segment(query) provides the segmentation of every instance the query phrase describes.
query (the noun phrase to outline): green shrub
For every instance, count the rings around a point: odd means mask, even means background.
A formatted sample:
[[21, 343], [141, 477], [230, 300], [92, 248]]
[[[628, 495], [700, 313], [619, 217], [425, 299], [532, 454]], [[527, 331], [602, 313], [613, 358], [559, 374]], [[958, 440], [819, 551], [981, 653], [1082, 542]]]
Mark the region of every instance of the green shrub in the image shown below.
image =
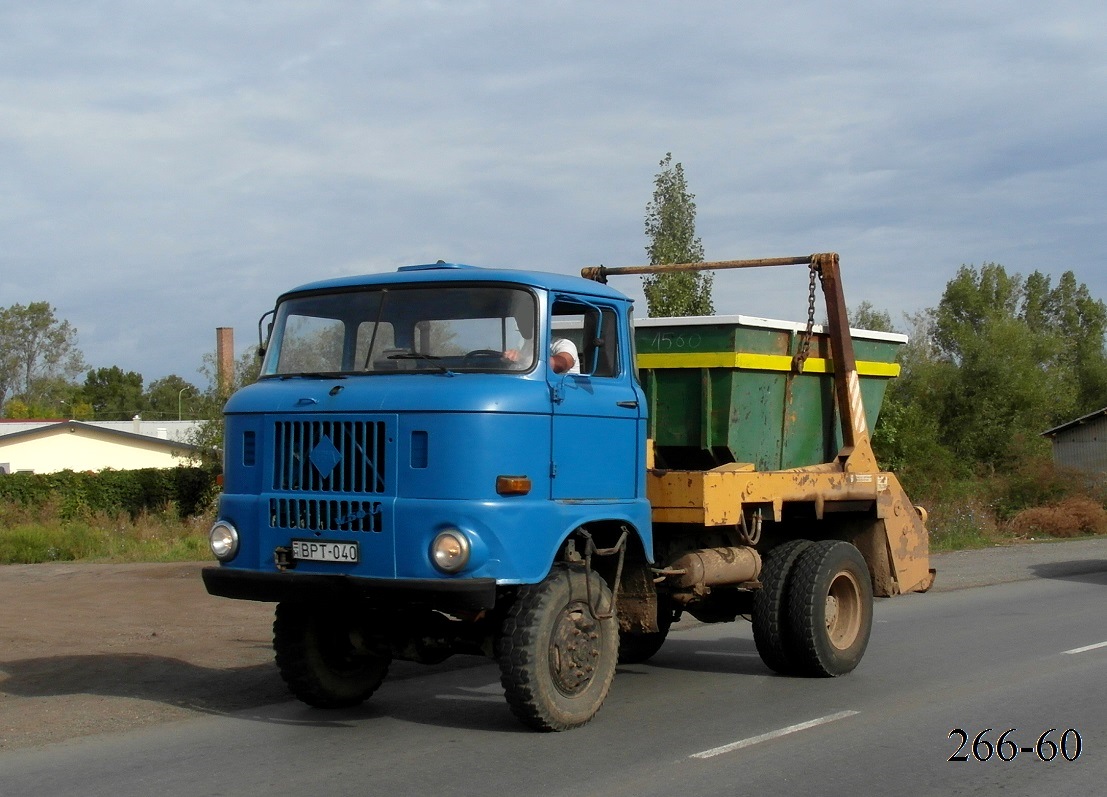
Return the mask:
[[930, 548], [935, 551], [968, 549], [989, 547], [1002, 539], [993, 509], [976, 497], [967, 497], [943, 502], [929, 508], [928, 528], [930, 533]]
[[1020, 462], [1008, 472], [991, 478], [988, 486], [997, 515], [1003, 521], [1010, 520], [1022, 511], [1032, 508], [1053, 506], [1069, 498], [1084, 497], [1102, 503], [1104, 498], [1102, 482], [1081, 472], [1057, 467], [1050, 458], [1030, 458]]
[[17, 473], [0, 477], [0, 505], [9, 503], [38, 508], [56, 500], [62, 518], [71, 519], [87, 517], [90, 513], [105, 512], [113, 515], [123, 511], [134, 518], [145, 512], [161, 512], [166, 505], [174, 504], [180, 518], [203, 514], [210, 506], [218, 491], [217, 479], [218, 471], [212, 468], [179, 467], [170, 469], [145, 469], [126, 471], [107, 470], [96, 473], [78, 473], [70, 471], [48, 474], [33, 474]]

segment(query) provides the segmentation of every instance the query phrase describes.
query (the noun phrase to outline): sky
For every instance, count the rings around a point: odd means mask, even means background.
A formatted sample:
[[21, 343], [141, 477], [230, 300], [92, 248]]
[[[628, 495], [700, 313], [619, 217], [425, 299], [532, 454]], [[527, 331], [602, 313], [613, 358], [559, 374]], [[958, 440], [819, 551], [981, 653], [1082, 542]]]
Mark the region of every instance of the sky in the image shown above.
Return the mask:
[[[902, 315], [935, 306], [960, 265], [997, 262], [1016, 273], [1073, 271], [1097, 299], [1107, 299], [1107, 5], [1100, 0], [935, 0], [926, 4], [862, 0], [848, 2], [586, 2], [242, 0], [45, 0], [0, 5], [0, 307], [46, 300], [75, 327], [88, 365], [138, 371], [149, 382], [173, 373], [199, 385], [202, 356], [214, 350], [216, 327], [234, 327], [239, 351], [257, 340], [257, 321], [282, 291], [313, 280], [439, 260], [576, 274], [585, 265], [645, 264], [644, 218], [660, 161], [668, 151], [681, 164], [697, 205], [697, 229], [709, 261], [840, 252], [848, 306], [867, 301], [907, 329]], [[806, 273], [801, 267], [718, 274], [714, 296], [716, 311], [799, 320], [806, 316]], [[612, 285], [641, 300], [639, 277], [621, 277]]]

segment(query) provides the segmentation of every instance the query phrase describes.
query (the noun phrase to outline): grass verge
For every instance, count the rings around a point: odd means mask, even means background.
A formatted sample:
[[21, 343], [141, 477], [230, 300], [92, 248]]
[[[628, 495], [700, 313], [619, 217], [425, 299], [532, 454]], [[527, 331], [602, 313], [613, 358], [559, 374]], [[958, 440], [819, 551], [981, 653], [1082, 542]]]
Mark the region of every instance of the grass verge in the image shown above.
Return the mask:
[[203, 560], [210, 558], [206, 536], [212, 519], [209, 515], [179, 519], [175, 508], [170, 506], [157, 513], [144, 513], [133, 519], [126, 513], [115, 515], [99, 513], [75, 519], [63, 519], [55, 506], [32, 508], [8, 505], [0, 508], [0, 564], [27, 564], [64, 561], [111, 562], [166, 562]]

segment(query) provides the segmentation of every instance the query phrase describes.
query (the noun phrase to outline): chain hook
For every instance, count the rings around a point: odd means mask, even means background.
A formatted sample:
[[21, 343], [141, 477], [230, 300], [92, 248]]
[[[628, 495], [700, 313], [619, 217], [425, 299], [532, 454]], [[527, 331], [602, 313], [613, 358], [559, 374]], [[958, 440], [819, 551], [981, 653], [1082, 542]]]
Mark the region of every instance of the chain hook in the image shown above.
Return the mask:
[[793, 360], [793, 371], [798, 374], [802, 373], [805, 362], [809, 355], [813, 332], [816, 296], [816, 278], [822, 280], [822, 272], [816, 262], [812, 262], [809, 269], [808, 312], [805, 330], [801, 333], [799, 348]]

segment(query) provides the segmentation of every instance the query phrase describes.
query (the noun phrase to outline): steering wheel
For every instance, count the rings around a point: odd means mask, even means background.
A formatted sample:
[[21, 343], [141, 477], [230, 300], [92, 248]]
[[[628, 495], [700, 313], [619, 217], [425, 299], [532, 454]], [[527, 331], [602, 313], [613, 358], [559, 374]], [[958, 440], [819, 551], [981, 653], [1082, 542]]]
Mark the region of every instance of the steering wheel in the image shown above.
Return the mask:
[[479, 349], [468, 352], [464, 356], [464, 360], [496, 360], [501, 361], [506, 359], [502, 351], [487, 349]]

